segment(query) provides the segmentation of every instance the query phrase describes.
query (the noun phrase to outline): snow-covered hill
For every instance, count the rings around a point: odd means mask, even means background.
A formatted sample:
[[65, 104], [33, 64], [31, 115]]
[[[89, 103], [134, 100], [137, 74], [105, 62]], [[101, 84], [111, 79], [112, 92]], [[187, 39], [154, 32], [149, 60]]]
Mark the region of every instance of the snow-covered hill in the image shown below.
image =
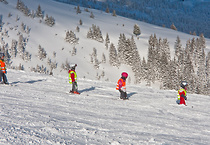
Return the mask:
[[71, 87], [68, 83], [68, 77], [58, 76], [52, 76], [34, 73], [29, 73], [22, 71], [9, 70], [8, 78], [9, 78], [12, 86], [1, 85], [0, 98], [0, 145], [15, 144], [38, 144], [53, 145], [76, 144], [80, 145], [87, 144], [92, 144], [103, 145], [107, 144], [118, 145], [138, 144], [149, 145], [161, 145], [166, 144], [170, 145], [179, 144], [186, 145], [190, 144], [195, 145], [207, 145], [210, 141], [210, 125], [209, 108], [210, 96], [188, 94], [187, 106], [177, 105], [176, 102], [177, 91], [163, 91], [141, 86], [127, 85], [129, 100], [124, 101], [119, 99], [119, 92], [115, 90], [115, 83], [96, 81], [80, 78], [78, 81], [80, 95], [71, 95], [68, 93]]
[[[109, 51], [105, 47], [105, 42], [101, 43], [87, 38], [87, 33], [93, 24], [100, 27], [104, 40], [108, 32], [110, 41], [117, 47], [120, 34], [124, 34], [129, 39], [133, 34], [133, 28], [135, 24], [138, 24], [141, 30], [140, 38], [134, 37], [141, 59], [147, 57], [148, 45], [148, 40], [151, 35], [156, 34], [158, 38], [167, 38], [171, 49], [171, 53], [173, 56], [174, 48], [174, 44], [177, 37], [179, 35], [183, 47], [185, 47], [186, 41], [192, 38], [193, 36], [182, 33], [169, 29], [152, 25], [142, 22], [132, 20], [118, 16], [114, 17], [110, 14], [88, 8], [89, 12], [85, 11], [84, 8], [80, 8], [82, 13], [77, 14], [76, 11], [75, 6], [67, 5], [49, 0], [44, 1], [40, 0], [35, 1], [31, 0], [22, 0], [24, 3], [30, 10], [37, 11], [38, 5], [40, 5], [45, 15], [47, 14], [55, 19], [55, 25], [52, 27], [45, 25], [43, 21], [41, 23], [39, 18], [34, 18], [26, 17], [23, 13], [16, 9], [17, 2], [12, 0], [7, 0], [9, 4], [0, 3], [1, 14], [3, 17], [4, 26], [2, 32], [6, 31], [7, 35], [2, 36], [5, 44], [9, 44], [6, 47], [11, 48], [13, 38], [17, 42], [21, 33], [27, 41], [25, 49], [32, 56], [30, 61], [21, 60], [23, 59], [18, 56], [12, 59], [11, 67], [19, 67], [19, 64], [23, 66], [25, 71], [31, 71], [31, 69], [43, 66], [47, 71], [51, 70], [48, 64], [48, 57], [52, 62], [57, 63], [57, 68], [53, 70], [53, 74], [67, 76], [67, 71], [62, 69], [61, 66], [66, 62], [78, 64], [77, 70], [78, 76], [82, 78], [106, 80], [113, 81], [115, 82], [122, 71], [127, 71], [131, 79], [131, 83], [135, 82], [130, 66], [122, 65], [119, 69], [109, 65]], [[94, 64], [92, 64], [90, 55], [93, 53], [93, 48], [96, 48], [97, 52], [97, 58], [100, 63], [102, 60], [102, 55], [105, 54], [106, 59], [106, 63], [101, 63], [98, 69], [94, 69]], [[73, 31], [79, 40], [79, 43], [75, 45], [65, 42], [66, 31]], [[47, 57], [42, 61], [37, 57], [39, 44], [46, 51]], [[21, 24], [24, 23], [26, 27], [30, 27], [30, 32], [26, 33], [21, 30]], [[210, 43], [209, 39], [206, 39], [206, 50], [209, 51], [210, 47]], [[72, 56], [72, 52], [74, 47], [76, 48], [76, 55]], [[91, 11], [94, 15], [94, 19], [90, 18]], [[76, 30], [77, 26], [81, 29], [78, 33]], [[82, 20], [83, 24], [79, 25], [79, 20]], [[105, 76], [101, 77], [104, 71]], [[56, 55], [53, 54], [55, 51]]]

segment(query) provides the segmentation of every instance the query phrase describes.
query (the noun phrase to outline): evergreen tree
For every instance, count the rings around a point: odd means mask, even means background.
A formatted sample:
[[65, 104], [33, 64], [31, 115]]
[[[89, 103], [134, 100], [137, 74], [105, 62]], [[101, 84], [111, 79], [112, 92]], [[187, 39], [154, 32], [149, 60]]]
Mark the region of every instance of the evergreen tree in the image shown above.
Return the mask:
[[118, 42], [118, 56], [120, 63], [124, 63], [124, 65], [126, 61], [124, 55], [125, 51], [124, 50], [126, 49], [125, 42], [126, 44], [126, 39], [124, 34], [120, 34], [120, 36]]
[[22, 57], [25, 50], [25, 44], [23, 36], [24, 35], [20, 35], [19, 38], [17, 48], [17, 53]]
[[72, 56], [76, 55], [77, 50], [76, 47], [73, 47], [72, 54]]
[[206, 73], [207, 77], [207, 86], [206, 93], [209, 94], [210, 94], [210, 52], [208, 52], [206, 60], [206, 69], [207, 75]]
[[102, 55], [102, 63], [106, 63], [106, 58], [104, 52]]
[[43, 13], [41, 9], [41, 6], [39, 4], [36, 12], [36, 17], [43, 18]]
[[107, 7], [105, 12], [108, 13], [110, 13], [109, 8]]
[[109, 61], [110, 65], [118, 67], [119, 65], [118, 57], [117, 56], [117, 52], [115, 47], [113, 43], [110, 44], [109, 55]]
[[116, 12], [117, 11], [113, 10], [112, 16], [117, 16], [116, 13]]
[[17, 41], [13, 39], [12, 41], [11, 50], [10, 48], [11, 52], [10, 50], [11, 57], [12, 56], [16, 57], [17, 53]]
[[107, 32], [106, 36], [106, 40], [105, 38], [106, 43], [108, 43], [109, 45], [110, 41], [109, 36]]
[[100, 29], [99, 27], [93, 24], [92, 26], [92, 30], [90, 27], [88, 34], [87, 32], [87, 38], [89, 38], [97, 41], [103, 43], [104, 40]]
[[179, 57], [181, 52], [183, 51], [180, 38], [178, 35], [174, 46], [175, 51], [175, 55], [177, 59]]
[[91, 18], [95, 19], [93, 18], [95, 17], [93, 13], [91, 11], [90, 18]]
[[45, 49], [40, 46], [42, 45], [39, 45], [38, 50], [38, 57], [40, 60], [44, 60], [42, 59], [46, 58], [47, 54], [45, 50], [43, 50]]
[[66, 37], [65, 38], [66, 42], [68, 42], [72, 44], [78, 44], [79, 38], [76, 38], [76, 36], [73, 31], [67, 31], [66, 33]]
[[134, 25], [133, 34], [137, 35], [136, 36], [141, 34], [141, 32], [139, 26], [136, 24]]
[[81, 11], [79, 6], [78, 4], [76, 12], [77, 14], [81, 13]]
[[83, 23], [81, 19], [80, 18], [79, 24], [82, 25]]
[[147, 74], [147, 70], [148, 70], [146, 61], [144, 57], [143, 56], [142, 65], [141, 63], [142, 73], [142, 77], [145, 81], [147, 79], [147, 75], [145, 74]]
[[177, 31], [177, 29], [175, 25], [174, 24], [173, 22], [172, 25], [171, 24], [170, 28]]

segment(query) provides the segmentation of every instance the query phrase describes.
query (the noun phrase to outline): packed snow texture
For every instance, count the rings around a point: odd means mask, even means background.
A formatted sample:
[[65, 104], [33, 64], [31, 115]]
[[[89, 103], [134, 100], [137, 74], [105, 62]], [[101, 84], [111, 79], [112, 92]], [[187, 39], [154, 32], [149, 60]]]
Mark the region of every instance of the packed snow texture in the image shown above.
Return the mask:
[[187, 106], [176, 104], [177, 91], [167, 91], [159, 90], [147, 87], [131, 85], [127, 84], [127, 89], [129, 100], [119, 100], [119, 92], [115, 90], [116, 83], [96, 81], [79, 78], [78, 82], [80, 95], [73, 95], [68, 93], [72, 86], [68, 82], [68, 77], [43, 75], [36, 73], [27, 73], [22, 71], [8, 70], [8, 79], [11, 85], [1, 85], [0, 98], [0, 144], [92, 144], [110, 144], [114, 145], [125, 144], [183, 144], [209, 144], [210, 126], [209, 107], [210, 97], [201, 95], [188, 94]]

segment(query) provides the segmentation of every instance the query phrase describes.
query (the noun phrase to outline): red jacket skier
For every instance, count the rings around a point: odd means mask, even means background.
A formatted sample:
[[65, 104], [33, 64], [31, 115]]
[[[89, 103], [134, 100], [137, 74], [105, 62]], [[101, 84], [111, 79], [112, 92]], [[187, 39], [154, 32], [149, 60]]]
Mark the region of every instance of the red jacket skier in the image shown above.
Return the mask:
[[178, 89], [178, 104], [185, 104], [183, 105], [187, 106], [185, 100], [187, 100], [187, 99], [186, 95], [187, 96], [186, 92], [188, 84], [186, 81], [182, 81], [184, 82], [181, 82], [181, 87], [179, 91]]
[[[4, 53], [0, 53], [0, 83], [8, 84], [6, 74], [7, 73], [6, 70], [4, 59]], [[2, 80], [3, 77], [3, 82]]]
[[72, 84], [72, 91], [71, 89], [70, 93], [79, 94], [81, 93], [78, 92], [77, 79], [77, 75], [75, 71], [75, 69], [77, 65], [78, 64], [73, 64], [71, 65], [70, 66], [70, 70], [68, 71], [69, 75], [69, 83]]
[[129, 99], [127, 98], [126, 87], [126, 80], [128, 76], [129, 75], [125, 72], [124, 71], [121, 75], [121, 78], [118, 80], [116, 90], [119, 90], [120, 94], [120, 99], [124, 99], [122, 100]]

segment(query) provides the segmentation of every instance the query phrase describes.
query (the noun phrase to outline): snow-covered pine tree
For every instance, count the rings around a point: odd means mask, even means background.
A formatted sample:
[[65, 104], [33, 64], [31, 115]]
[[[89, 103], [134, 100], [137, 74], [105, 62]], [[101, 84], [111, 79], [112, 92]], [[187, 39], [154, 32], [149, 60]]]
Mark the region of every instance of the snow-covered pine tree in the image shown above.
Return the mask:
[[77, 14], [81, 13], [81, 11], [79, 6], [78, 4], [76, 11]]
[[183, 50], [180, 38], [178, 35], [177, 38], [175, 42], [174, 48], [175, 50], [175, 54], [176, 58], [178, 58], [180, 54]]
[[169, 82], [167, 88], [172, 90], [176, 90], [179, 88], [177, 87], [179, 84], [179, 80], [176, 78], [178, 78], [177, 73], [176, 69], [177, 71], [177, 62], [175, 56], [174, 59], [170, 61], [169, 66], [169, 71], [168, 69], [169, 73], [168, 79], [170, 83]]
[[171, 24], [170, 28], [177, 31], [177, 29], [175, 25], [174, 24], [173, 22], [172, 25]]
[[137, 36], [141, 34], [141, 32], [140, 27], [136, 24], [134, 25], [133, 34]]
[[166, 52], [163, 52], [161, 56], [161, 60], [160, 58], [161, 64], [161, 75], [162, 73], [161, 77], [162, 75], [161, 81], [162, 79], [163, 87], [162, 85], [163, 89], [168, 89], [169, 83], [170, 85], [169, 74], [169, 70], [168, 72], [169, 68], [169, 62], [167, 57]]
[[130, 47], [131, 55], [130, 59], [131, 65], [130, 65], [132, 69], [132, 70], [134, 73], [135, 79], [135, 83], [140, 83], [142, 78], [142, 74], [141, 69], [142, 71], [141, 65], [141, 61], [140, 57], [136, 44], [134, 40], [134, 38], [132, 35], [130, 42]]
[[77, 25], [76, 30], [78, 32], [80, 32], [80, 29]]
[[106, 34], [106, 39], [105, 40], [108, 45], [110, 42], [109, 36], [107, 32]]
[[0, 33], [2, 31], [3, 23], [3, 15], [0, 15]]
[[105, 11], [106, 13], [110, 13], [108, 6]]
[[54, 25], [55, 25], [55, 20], [51, 15], [49, 18], [47, 13], [45, 19], [45, 24], [51, 27]]
[[20, 28], [22, 32], [25, 32], [26, 25], [22, 22], [21, 24], [21, 28]]
[[193, 38], [192, 39], [190, 42], [190, 51], [191, 55], [190, 53], [194, 67], [197, 67], [198, 59], [197, 53], [198, 54], [196, 47], [197, 47], [196, 44], [196, 40], [197, 39]]
[[25, 51], [24, 56], [26, 57], [24, 58], [26, 61], [30, 61], [31, 59], [31, 54], [28, 53], [30, 52]]
[[74, 45], [72, 52], [72, 56], [76, 55], [77, 50], [75, 46]]
[[18, 53], [20, 57], [21, 56], [22, 57], [25, 50], [25, 42], [22, 34], [21, 36], [20, 34], [17, 47], [17, 55]]
[[197, 83], [195, 84], [197, 84], [197, 88], [198, 88], [196, 93], [199, 94], [206, 94], [205, 91], [206, 93], [207, 83], [206, 69], [205, 64], [206, 66], [205, 55], [204, 48], [202, 48], [202, 52], [199, 54], [198, 69], [197, 73], [198, 77]]
[[110, 65], [114, 66], [119, 67], [120, 64], [118, 60], [117, 53], [116, 49], [113, 43], [110, 44], [109, 55], [109, 61]]
[[36, 17], [43, 18], [43, 13], [41, 9], [41, 6], [39, 4], [36, 12]]
[[115, 9], [114, 11], [113, 9], [112, 16], [117, 16]]
[[83, 23], [81, 19], [80, 18], [79, 25], [82, 25]]
[[155, 55], [155, 49], [157, 45], [157, 39], [155, 34], [153, 38], [152, 34], [149, 38], [148, 42], [149, 42], [148, 50], [147, 65], [148, 70], [147, 71], [147, 85], [150, 86], [153, 81], [154, 83], [155, 79], [155, 74], [158, 72], [155, 72], [153, 68], [155, 64], [155, 59], [154, 61]]
[[42, 45], [39, 45], [38, 50], [38, 57], [40, 60], [44, 60], [42, 59], [46, 58], [47, 54], [45, 50], [43, 50], [45, 49], [40, 46]]
[[92, 29], [90, 28], [87, 34], [87, 38], [89, 38], [97, 41], [103, 43], [104, 40], [100, 29], [99, 27], [93, 24], [92, 25]]
[[145, 58], [146, 57], [143, 57], [141, 65], [142, 71], [142, 77], [145, 81], [147, 78], [147, 74], [146, 76], [147, 72], [148, 68], [147, 69], [147, 64]]
[[104, 53], [102, 55], [102, 63], [106, 63], [106, 57]]
[[207, 75], [206, 73], [207, 77], [207, 91], [206, 89], [207, 94], [210, 94], [210, 52], [208, 52], [206, 59], [206, 69]]
[[118, 52], [118, 58], [120, 62], [120, 63], [124, 63], [125, 65], [126, 60], [125, 62], [124, 54], [125, 52], [124, 51], [126, 48], [125, 44], [126, 42], [126, 38], [124, 34], [120, 34], [120, 36], [118, 42], [118, 50], [117, 48]]
[[16, 57], [17, 53], [17, 41], [13, 39], [12, 42], [11, 46], [10, 53], [12, 57]]
[[93, 18], [94, 20], [95, 15], [94, 17], [93, 11], [92, 13], [91, 11], [90, 18]]
[[66, 42], [68, 42], [72, 44], [78, 44], [79, 38], [76, 38], [76, 36], [73, 31], [67, 31], [66, 34], [66, 39], [65, 37]]

